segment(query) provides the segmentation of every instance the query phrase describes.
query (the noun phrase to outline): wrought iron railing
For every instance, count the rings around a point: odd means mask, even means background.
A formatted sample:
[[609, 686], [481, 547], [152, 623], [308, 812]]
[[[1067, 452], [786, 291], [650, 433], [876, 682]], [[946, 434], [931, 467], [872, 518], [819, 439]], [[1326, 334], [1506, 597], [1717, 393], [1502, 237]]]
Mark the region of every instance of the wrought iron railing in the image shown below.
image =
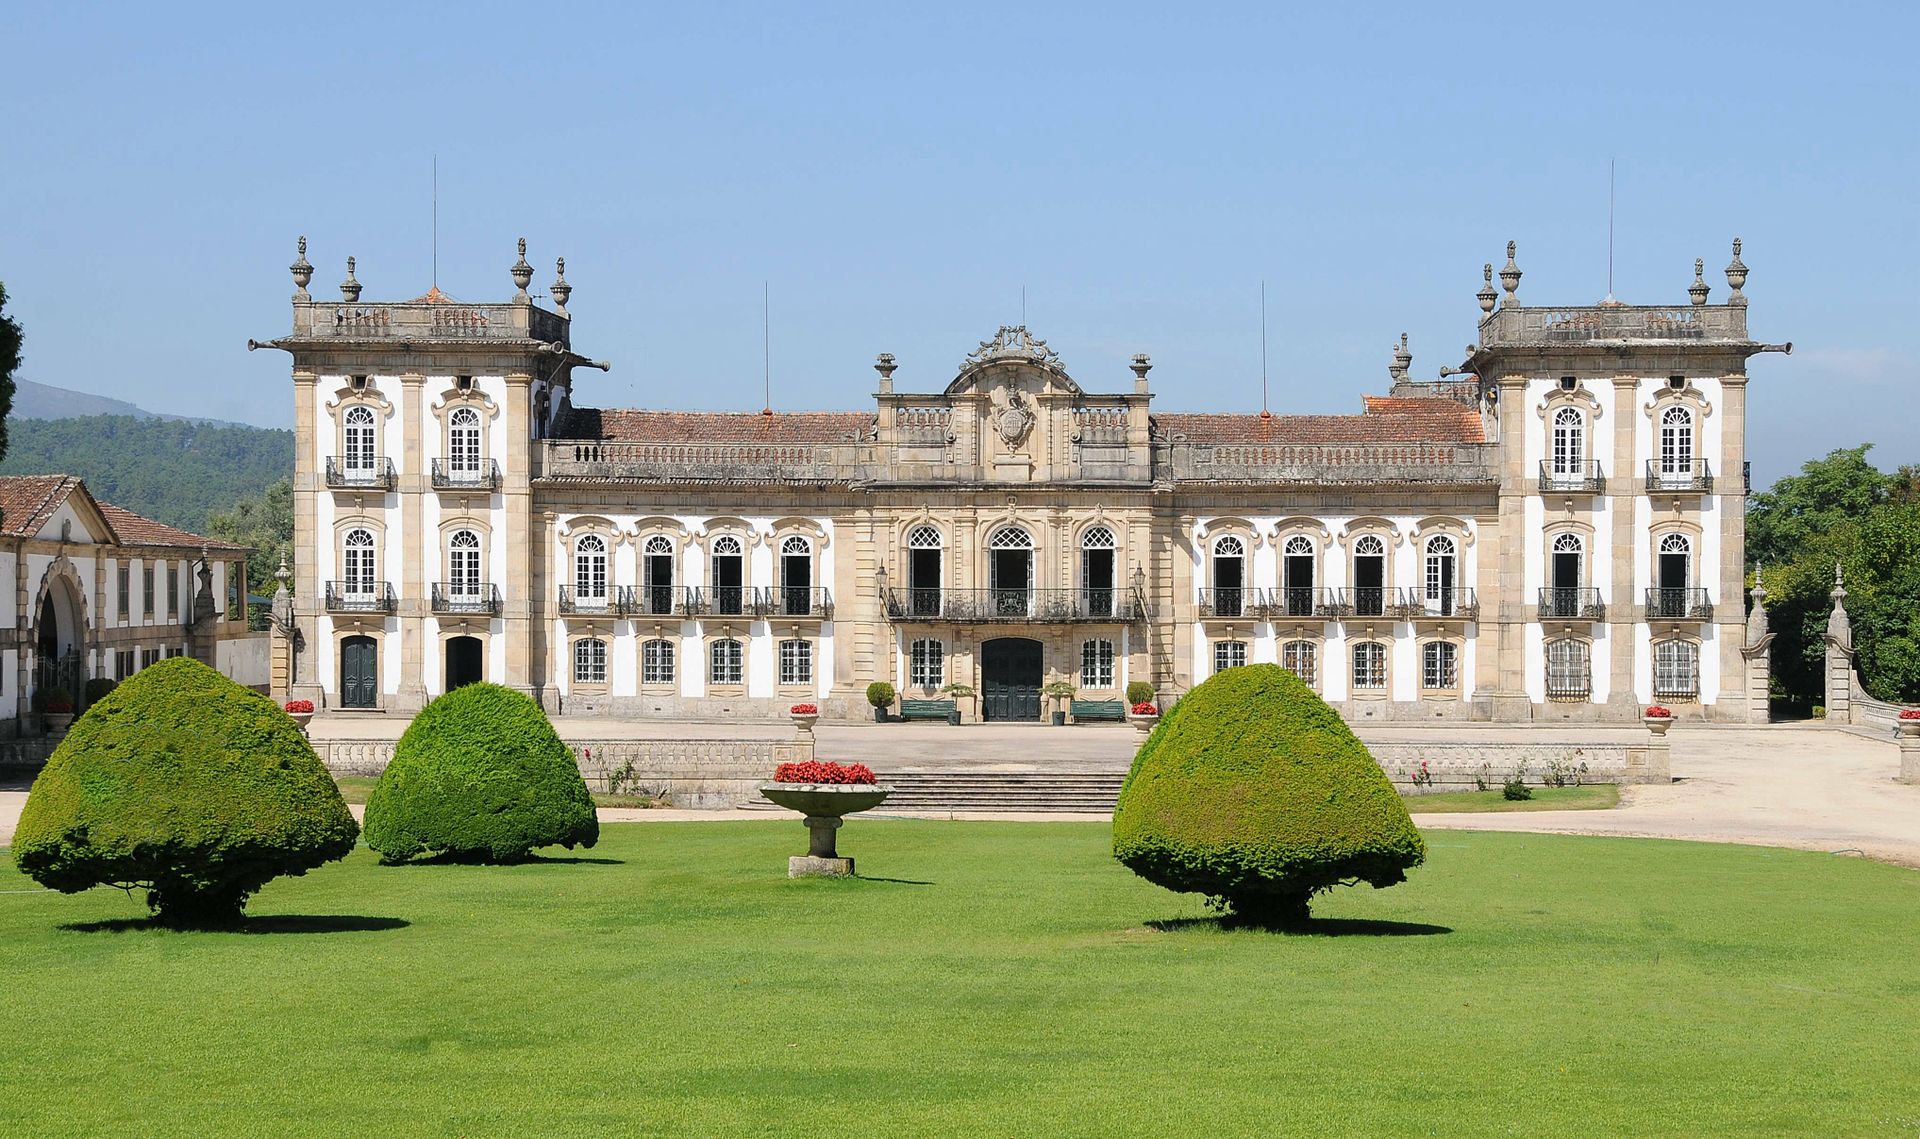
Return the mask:
[[432, 612], [438, 614], [475, 614], [498, 615], [501, 608], [501, 597], [498, 587], [488, 582], [461, 581], [457, 582], [436, 582], [431, 584], [430, 603]]
[[1650, 494], [1693, 493], [1711, 493], [1713, 489], [1713, 477], [1706, 459], [1696, 459], [1689, 462], [1681, 463], [1650, 460], [1646, 464], [1646, 491]]
[[1646, 619], [1681, 620], [1710, 620], [1714, 614], [1706, 588], [1671, 588], [1651, 587], [1646, 590]]
[[563, 614], [582, 615], [624, 615], [630, 612], [633, 604], [633, 586], [606, 586], [596, 591], [583, 591], [573, 585], [561, 585], [558, 592], [558, 611]]
[[350, 465], [345, 457], [330, 456], [325, 459], [325, 484], [332, 489], [368, 489], [391, 490], [395, 482], [395, 468], [390, 458], [375, 458], [370, 465]]
[[1198, 589], [1197, 606], [1201, 618], [1240, 618], [1257, 617], [1264, 611], [1266, 604], [1264, 591], [1251, 587], [1213, 587]]
[[1599, 494], [1605, 492], [1605, 478], [1597, 461], [1589, 461], [1575, 466], [1571, 469], [1555, 469], [1554, 464], [1543, 460], [1539, 465], [1539, 491], [1543, 494]]
[[1476, 591], [1470, 587], [1456, 587], [1448, 589], [1402, 589], [1398, 606], [1401, 617], [1411, 620], [1477, 618], [1479, 609]]
[[883, 604], [889, 619], [899, 621], [934, 620], [967, 623], [1050, 623], [1131, 622], [1138, 618], [1137, 601], [1123, 590], [1056, 588], [1014, 589], [888, 589], [883, 592]]
[[327, 611], [337, 613], [393, 613], [397, 607], [397, 597], [390, 582], [356, 580], [352, 581], [327, 581], [324, 587], [324, 601]]
[[1264, 591], [1262, 613], [1269, 618], [1334, 618], [1344, 613], [1339, 590], [1321, 587], [1299, 586], [1284, 586]]
[[754, 590], [753, 605], [755, 614], [771, 617], [796, 617], [829, 618], [833, 617], [834, 603], [830, 590], [826, 587], [784, 586], [758, 587]]
[[1396, 610], [1398, 599], [1397, 592], [1389, 587], [1371, 586], [1367, 587], [1345, 587], [1335, 590], [1336, 602], [1343, 617], [1362, 618], [1374, 617], [1383, 618], [1389, 616]]
[[1605, 617], [1605, 608], [1598, 589], [1589, 587], [1574, 588], [1544, 587], [1538, 591], [1538, 616], [1542, 619], [1554, 618], [1599, 620]]
[[497, 489], [501, 483], [498, 462], [490, 459], [482, 461], [472, 468], [454, 468], [447, 459], [431, 459], [430, 474], [431, 485], [436, 489]]

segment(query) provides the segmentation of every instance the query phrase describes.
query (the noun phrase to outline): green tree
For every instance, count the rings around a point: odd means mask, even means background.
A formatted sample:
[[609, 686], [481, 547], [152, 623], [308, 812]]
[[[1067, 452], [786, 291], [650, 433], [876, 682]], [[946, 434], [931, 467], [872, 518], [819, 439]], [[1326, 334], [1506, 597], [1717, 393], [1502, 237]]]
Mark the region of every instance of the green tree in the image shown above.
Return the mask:
[[1795, 559], [1812, 541], [1864, 516], [1873, 508], [1891, 497], [1895, 481], [1875, 468], [1867, 458], [1871, 443], [1854, 448], [1833, 450], [1825, 458], [1807, 462], [1799, 475], [1780, 478], [1770, 490], [1752, 496], [1747, 517], [1747, 555], [1751, 565], [1781, 564]]
[[295, 562], [293, 488], [289, 475], [268, 486], [262, 494], [239, 500], [230, 509], [209, 514], [206, 529], [210, 535], [253, 548], [247, 567], [249, 591], [270, 597], [279, 586], [274, 577], [283, 558], [291, 572]]
[[0, 281], [0, 459], [5, 459], [9, 444], [8, 427], [15, 390], [14, 372], [20, 364], [23, 335], [18, 322], [4, 314], [8, 296], [4, 283]]

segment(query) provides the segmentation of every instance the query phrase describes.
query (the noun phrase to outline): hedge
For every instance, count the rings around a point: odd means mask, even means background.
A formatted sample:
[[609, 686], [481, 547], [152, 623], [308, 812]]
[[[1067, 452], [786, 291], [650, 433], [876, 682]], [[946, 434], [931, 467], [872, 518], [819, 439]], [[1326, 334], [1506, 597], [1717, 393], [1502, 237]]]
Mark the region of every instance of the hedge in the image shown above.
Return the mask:
[[1424, 844], [1388, 778], [1338, 715], [1294, 674], [1273, 664], [1224, 669], [1188, 693], [1164, 716], [1139, 751], [1121, 791], [1113, 823], [1115, 857], [1144, 878], [1174, 890], [1204, 893], [1231, 916], [1256, 924], [1285, 925], [1306, 920], [1311, 897], [1339, 883], [1363, 881], [1380, 888], [1404, 881], [1406, 870], [1425, 861]]
[[224, 923], [239, 918], [249, 897], [274, 877], [300, 874], [350, 853], [359, 829], [329, 775], [298, 728], [278, 705], [189, 657], [175, 657], [143, 669], [105, 695], [72, 727], [33, 785], [12, 844], [18, 867], [45, 886], [70, 894], [97, 885], [146, 888], [149, 906], [163, 923], [186, 926]]
[[574, 758], [536, 703], [527, 695], [493, 684], [465, 685], [434, 700], [417, 715], [397, 743], [392, 760], [368, 798], [365, 815], [367, 844], [392, 864], [425, 854], [457, 861], [510, 862], [526, 860], [534, 849], [552, 845], [592, 847], [599, 836], [594, 804]]

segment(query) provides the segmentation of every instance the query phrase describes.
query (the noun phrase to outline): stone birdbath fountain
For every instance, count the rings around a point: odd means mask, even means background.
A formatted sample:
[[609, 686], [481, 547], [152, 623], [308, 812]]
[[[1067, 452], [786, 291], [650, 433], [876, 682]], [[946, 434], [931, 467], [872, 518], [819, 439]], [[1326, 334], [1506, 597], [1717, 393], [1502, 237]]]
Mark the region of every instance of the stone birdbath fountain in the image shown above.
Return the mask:
[[810, 833], [808, 854], [789, 858], [789, 877], [853, 875], [854, 859], [837, 854], [836, 835], [845, 815], [871, 809], [884, 801], [894, 789], [876, 784], [872, 771], [860, 763], [843, 767], [836, 763], [807, 762], [779, 765], [773, 781], [762, 784], [758, 790], [771, 802], [802, 814]]

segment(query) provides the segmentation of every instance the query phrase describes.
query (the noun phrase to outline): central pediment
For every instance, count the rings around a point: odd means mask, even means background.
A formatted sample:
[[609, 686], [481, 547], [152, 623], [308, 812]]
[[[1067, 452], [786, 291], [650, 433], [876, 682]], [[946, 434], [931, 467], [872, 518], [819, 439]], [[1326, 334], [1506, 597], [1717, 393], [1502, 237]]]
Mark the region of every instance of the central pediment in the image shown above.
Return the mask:
[[1000, 327], [993, 337], [980, 343], [964, 360], [957, 376], [945, 389], [945, 394], [953, 395], [984, 391], [992, 387], [1005, 386], [1012, 376], [1024, 373], [1032, 378], [1018, 385], [1033, 393], [1062, 392], [1078, 395], [1083, 391], [1068, 375], [1058, 354], [1024, 325]]

